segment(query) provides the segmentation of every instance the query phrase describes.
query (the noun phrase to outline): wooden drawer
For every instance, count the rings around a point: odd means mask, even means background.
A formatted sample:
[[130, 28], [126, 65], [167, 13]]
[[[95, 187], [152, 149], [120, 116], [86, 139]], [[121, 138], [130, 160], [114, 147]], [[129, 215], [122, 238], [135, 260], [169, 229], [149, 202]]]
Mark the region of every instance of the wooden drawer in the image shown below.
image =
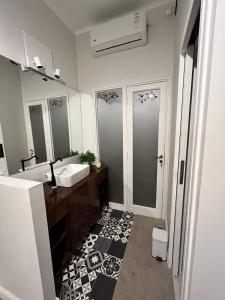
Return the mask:
[[49, 230], [51, 228], [62, 219], [69, 213], [68, 205], [68, 201], [65, 199], [64, 198], [61, 202], [50, 211], [49, 210], [47, 217]]

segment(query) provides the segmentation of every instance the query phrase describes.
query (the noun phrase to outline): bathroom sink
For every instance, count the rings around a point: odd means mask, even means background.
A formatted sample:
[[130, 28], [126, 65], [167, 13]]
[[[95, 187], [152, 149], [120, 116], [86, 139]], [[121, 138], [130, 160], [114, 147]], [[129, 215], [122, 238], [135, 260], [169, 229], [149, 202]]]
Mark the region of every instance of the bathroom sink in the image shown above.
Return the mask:
[[[90, 167], [89, 165], [77, 164], [68, 164], [61, 167], [54, 169], [54, 172], [57, 186], [67, 187], [71, 187], [72, 186], [90, 174]], [[47, 181], [51, 181], [51, 172], [49, 172], [45, 174], [46, 178]]]

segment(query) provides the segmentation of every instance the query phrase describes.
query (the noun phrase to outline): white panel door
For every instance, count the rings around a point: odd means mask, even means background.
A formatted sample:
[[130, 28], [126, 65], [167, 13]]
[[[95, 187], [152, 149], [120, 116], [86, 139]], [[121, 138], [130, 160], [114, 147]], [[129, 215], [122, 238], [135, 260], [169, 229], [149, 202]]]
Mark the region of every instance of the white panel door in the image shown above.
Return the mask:
[[164, 175], [165, 157], [166, 108], [166, 102], [167, 82], [159, 82], [150, 84], [138, 85], [127, 88], [127, 106], [126, 122], [127, 126], [126, 131], [126, 145], [127, 159], [125, 168], [127, 168], [127, 178], [125, 183], [126, 191], [126, 202], [129, 210], [136, 213], [152, 217], [161, 218], [162, 214], [163, 195]]

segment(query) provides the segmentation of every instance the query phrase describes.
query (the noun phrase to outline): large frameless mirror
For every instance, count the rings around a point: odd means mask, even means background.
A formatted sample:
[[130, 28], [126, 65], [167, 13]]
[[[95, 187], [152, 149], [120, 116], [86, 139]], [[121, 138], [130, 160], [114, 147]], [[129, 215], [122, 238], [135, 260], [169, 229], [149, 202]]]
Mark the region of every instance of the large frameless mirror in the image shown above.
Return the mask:
[[[0, 175], [11, 175], [47, 162], [58, 157], [64, 158], [83, 151], [81, 104], [80, 94], [75, 90], [70, 88], [65, 85], [53, 80], [44, 81], [40, 75], [31, 71], [23, 72], [20, 65], [0, 56], [0, 88], [1, 92], [0, 97], [0, 146], [3, 154], [0, 158]], [[24, 160], [23, 164], [20, 162]]]

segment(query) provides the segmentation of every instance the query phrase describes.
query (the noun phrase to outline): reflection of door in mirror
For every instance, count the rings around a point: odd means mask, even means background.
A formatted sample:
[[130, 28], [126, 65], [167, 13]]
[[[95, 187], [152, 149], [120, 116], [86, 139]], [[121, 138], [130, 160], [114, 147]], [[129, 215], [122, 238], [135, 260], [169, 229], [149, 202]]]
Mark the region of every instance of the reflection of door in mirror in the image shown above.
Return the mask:
[[42, 163], [52, 159], [51, 151], [49, 147], [48, 137], [47, 132], [48, 132], [47, 117], [45, 105], [44, 101], [33, 101], [25, 103], [25, 115], [27, 134], [29, 154], [30, 157], [34, 155], [38, 155], [38, 160], [33, 159], [29, 163], [29, 165], [35, 165], [36, 163]]
[[30, 105], [29, 108], [29, 112], [31, 127], [33, 146], [30, 150], [30, 156], [34, 155], [34, 154], [38, 156], [38, 161], [39, 163], [47, 161], [46, 145], [45, 141], [44, 128], [43, 115], [42, 106], [41, 104], [38, 104], [34, 105]]
[[[26, 116], [27, 130], [29, 153], [33, 155], [39, 156], [38, 163], [46, 162], [48, 160], [53, 160], [59, 157], [63, 158], [69, 156], [71, 147], [70, 144], [70, 135], [69, 116], [68, 101], [66, 96], [59, 97], [54, 97], [46, 99], [36, 101], [26, 102]], [[36, 164], [35, 160], [31, 160], [30, 164]]]
[[68, 115], [67, 98], [64, 96], [60, 97], [56, 97], [48, 99], [48, 107], [50, 116], [51, 134], [53, 149], [54, 157], [55, 159], [59, 157], [63, 158], [64, 157], [68, 155], [69, 155], [71, 147], [70, 147], [69, 124], [68, 119]]

